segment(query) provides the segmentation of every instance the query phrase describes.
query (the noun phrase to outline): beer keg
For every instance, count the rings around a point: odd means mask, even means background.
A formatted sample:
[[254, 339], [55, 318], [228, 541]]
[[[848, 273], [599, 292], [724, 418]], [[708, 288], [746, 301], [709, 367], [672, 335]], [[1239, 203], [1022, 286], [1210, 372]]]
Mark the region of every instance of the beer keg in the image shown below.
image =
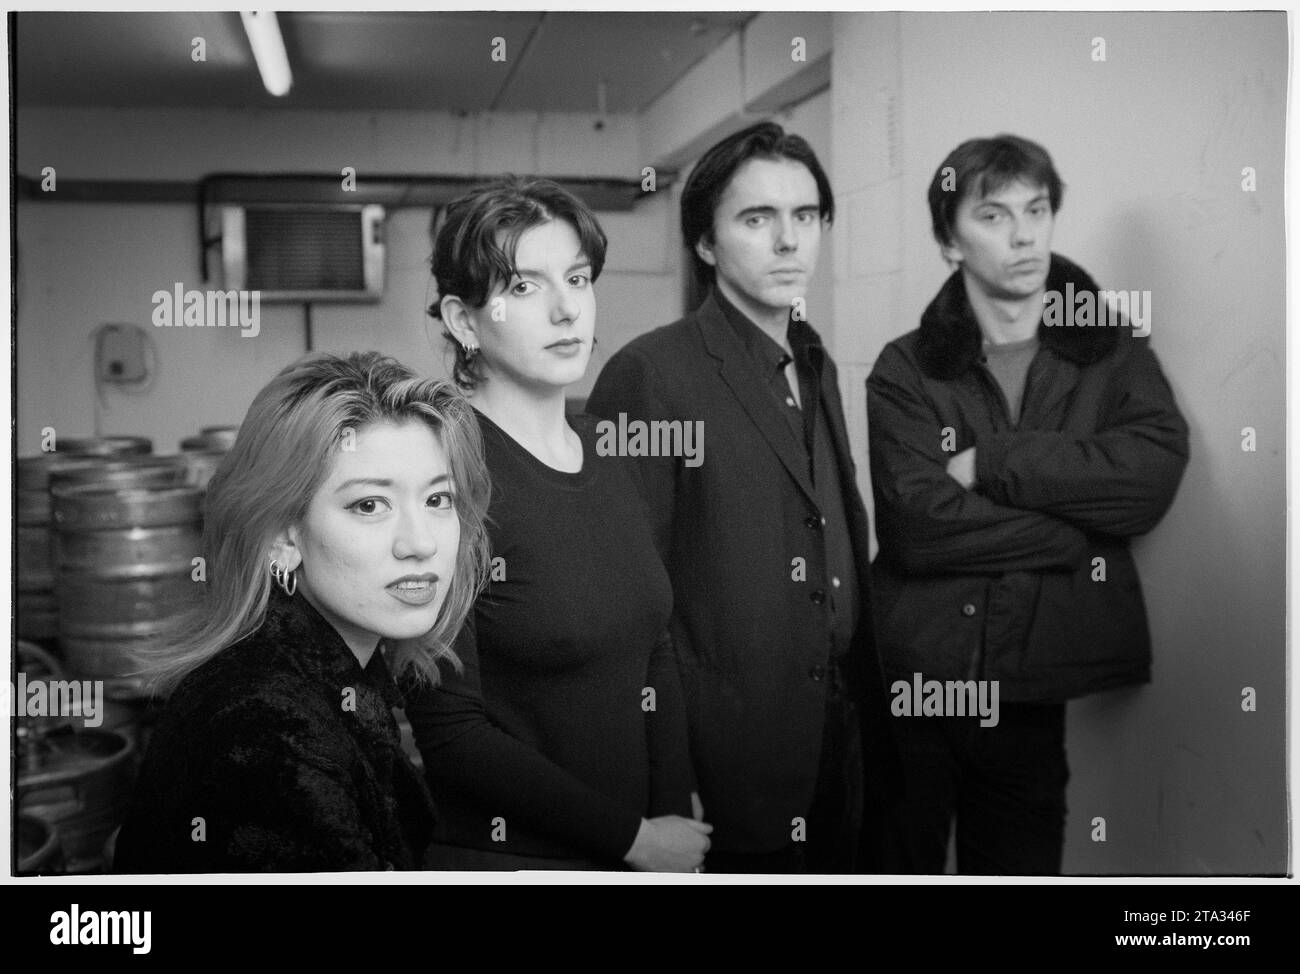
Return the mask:
[[59, 875], [65, 871], [59, 833], [53, 824], [33, 815], [21, 814], [17, 816], [17, 876]]
[[[141, 754], [147, 734], [156, 718], [156, 708], [152, 700], [142, 700], [135, 696], [115, 696], [106, 688], [104, 692], [95, 696], [93, 710], [86, 708], [83, 702], [81, 711], [58, 713], [52, 704], [57, 695], [53, 687], [68, 678], [63, 662], [39, 644], [19, 639], [16, 643], [17, 681], [14, 685], [14, 702], [13, 711], [15, 723], [36, 727], [43, 733], [64, 725], [116, 731], [131, 741]], [[46, 693], [39, 713], [32, 707], [33, 685], [39, 681], [46, 684]], [[84, 691], [73, 700], [86, 701], [85, 691], [94, 691], [83, 683]]]
[[[15, 609], [17, 635], [23, 639], [49, 641], [57, 639], [58, 633], [58, 607], [57, 596], [54, 590], [25, 591], [20, 589], [17, 594]], [[48, 547], [48, 538], [44, 539], [44, 544], [40, 541], [34, 541], [29, 538], [19, 542], [32, 548], [39, 547]]]
[[190, 471], [188, 482], [204, 489], [235, 441], [238, 430], [238, 426], [206, 426], [199, 435], [185, 438], [180, 443], [182, 455]]
[[66, 459], [53, 465], [49, 471], [49, 485], [51, 490], [66, 486], [92, 484], [108, 487], [122, 487], [156, 485], [177, 485], [185, 483], [187, 472], [186, 464], [179, 456], [136, 455], [116, 458], [79, 457]]
[[57, 601], [55, 597], [50, 525], [52, 515], [48, 488], [51, 469], [64, 458], [54, 452], [18, 458], [15, 488], [16, 509], [16, 579], [18, 590], [16, 609], [16, 632], [21, 639], [46, 640], [57, 637]]
[[135, 770], [135, 747], [126, 737], [113, 731], [61, 728], [47, 734], [34, 733], [27, 727], [18, 728], [18, 783], [16, 803], [19, 814], [32, 816], [56, 827], [68, 873], [90, 873], [104, 871], [106, 864], [103, 857], [106, 841], [125, 817]]
[[226, 455], [226, 451], [206, 448], [188, 448], [183, 445], [193, 440], [185, 440], [182, 445], [182, 453], [178, 456], [187, 468], [186, 482], [205, 491], [213, 475]]
[[89, 484], [53, 487], [57, 584], [59, 604], [59, 633], [69, 671], [80, 677], [110, 680], [115, 696], [141, 687], [133, 652], [165, 629], [200, 596], [202, 582], [193, 580], [194, 562], [201, 548], [201, 489], [188, 485], [140, 485], [122, 487]]
[[223, 451], [228, 451], [232, 448], [237, 437], [239, 426], [209, 426], [202, 429], [199, 438], [204, 441], [208, 448]]
[[142, 437], [101, 437], [97, 438], [68, 438], [56, 442], [58, 450], [18, 459], [16, 482], [17, 602], [17, 634], [24, 639], [49, 640], [58, 636], [58, 602], [54, 583], [55, 571], [51, 525], [52, 513], [50, 487], [68, 483], [102, 482], [111, 483], [181, 483], [186, 469], [173, 460], [168, 471], [164, 459], [149, 456], [151, 441]]
[[74, 455], [81, 456], [114, 457], [125, 455], [137, 455], [150, 454], [152, 450], [152, 442], [149, 438], [130, 436], [116, 436], [112, 437], [95, 437], [55, 439], [56, 453], [65, 457]]

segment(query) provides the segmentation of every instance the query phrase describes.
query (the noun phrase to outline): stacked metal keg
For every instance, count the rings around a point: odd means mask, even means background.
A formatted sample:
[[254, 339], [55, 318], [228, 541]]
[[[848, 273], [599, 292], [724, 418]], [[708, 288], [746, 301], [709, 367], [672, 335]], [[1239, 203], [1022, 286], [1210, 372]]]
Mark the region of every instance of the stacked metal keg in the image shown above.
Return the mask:
[[[18, 679], [14, 689], [17, 782], [16, 797], [17, 825], [16, 872], [20, 875], [102, 872], [108, 864], [103, 852], [126, 812], [139, 754], [135, 728], [139, 713], [127, 703], [112, 700], [93, 688], [94, 681], [70, 680], [62, 662], [39, 645], [19, 640], [16, 647]], [[57, 698], [66, 706], [57, 708], [49, 706]]]
[[57, 636], [57, 605], [54, 589], [54, 573], [51, 552], [50, 522], [52, 514], [48, 487], [50, 469], [58, 458], [54, 453], [19, 459], [16, 476], [16, 576], [18, 591], [15, 609], [17, 636], [31, 640], [49, 640]]
[[59, 440], [55, 452], [18, 460], [18, 631], [30, 668], [47, 671], [44, 679], [102, 688], [101, 710], [92, 729], [89, 721], [24, 718], [18, 721], [18, 808], [27, 856], [19, 868], [29, 872], [99, 872], [109, 865], [104, 853], [120, 820], [153, 714], [135, 651], [158, 642], [162, 633], [201, 596], [202, 502], [207, 482], [234, 438], [233, 428], [212, 428], [184, 442], [180, 455], [154, 456], [150, 440], [134, 437]]
[[186, 612], [201, 593], [193, 570], [199, 562], [202, 532], [201, 489], [185, 483], [187, 469], [175, 460], [159, 464], [114, 464], [83, 474], [100, 478], [86, 482], [60, 481], [59, 474], [67, 469], [57, 467], [52, 479], [59, 614], [59, 641], [70, 670], [84, 678], [103, 679], [124, 695], [143, 690], [134, 651], [158, 637], [178, 614]]
[[229, 426], [204, 427], [199, 435], [186, 438], [181, 441], [181, 455], [189, 470], [189, 482], [201, 488], [205, 488], [212, 475], [233, 444], [239, 427]]
[[16, 609], [16, 627], [19, 638], [41, 641], [53, 640], [57, 635], [58, 616], [53, 557], [51, 475], [55, 468], [78, 459], [86, 463], [106, 463], [112, 460], [150, 454], [152, 441], [138, 437], [111, 437], [91, 439], [70, 439], [59, 442], [57, 451], [18, 459], [16, 476], [17, 524], [17, 582], [19, 590]]

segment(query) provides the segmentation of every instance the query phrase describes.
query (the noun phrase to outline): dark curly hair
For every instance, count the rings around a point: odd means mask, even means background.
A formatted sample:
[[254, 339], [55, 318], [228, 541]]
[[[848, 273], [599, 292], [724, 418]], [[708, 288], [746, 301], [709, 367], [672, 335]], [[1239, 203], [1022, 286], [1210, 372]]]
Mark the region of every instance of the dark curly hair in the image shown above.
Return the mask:
[[[520, 237], [529, 229], [559, 218], [569, 223], [578, 236], [584, 257], [590, 262], [592, 283], [597, 280], [605, 262], [607, 239], [592, 210], [580, 199], [552, 180], [511, 175], [474, 189], [450, 203], [435, 240], [431, 266], [438, 294], [427, 313], [441, 321], [441, 299], [451, 294], [475, 309], [483, 307], [494, 289], [509, 282], [515, 272], [515, 254]], [[471, 390], [484, 379], [478, 364], [467, 353], [446, 328], [442, 333], [455, 353], [453, 380], [461, 389]]]

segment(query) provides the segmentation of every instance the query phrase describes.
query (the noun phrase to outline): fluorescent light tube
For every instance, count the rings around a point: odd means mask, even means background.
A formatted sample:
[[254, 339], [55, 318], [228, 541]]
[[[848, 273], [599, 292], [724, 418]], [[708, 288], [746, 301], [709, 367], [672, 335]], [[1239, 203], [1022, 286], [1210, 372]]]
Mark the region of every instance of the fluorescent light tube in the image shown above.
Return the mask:
[[250, 43], [253, 55], [265, 88], [271, 95], [279, 97], [287, 94], [292, 85], [292, 77], [285, 48], [275, 12], [270, 11], [240, 12], [241, 19]]

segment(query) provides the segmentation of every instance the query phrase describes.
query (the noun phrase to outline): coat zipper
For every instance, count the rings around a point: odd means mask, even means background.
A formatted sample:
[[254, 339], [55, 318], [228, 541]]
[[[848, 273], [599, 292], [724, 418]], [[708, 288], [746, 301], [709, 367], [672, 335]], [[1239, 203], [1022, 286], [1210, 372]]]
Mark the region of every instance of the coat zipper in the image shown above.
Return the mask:
[[1007, 400], [1002, 388], [983, 359], [979, 360], [977, 364], [986, 386], [990, 388], [1001, 407], [1001, 425], [997, 421], [997, 415], [993, 417], [996, 432], [1018, 429], [1023, 422], [1028, 411], [1027, 407], [1031, 400], [1031, 393], [1034, 381], [1041, 369], [1037, 366], [1043, 350], [1040, 345], [1026, 372], [1026, 378], [1021, 394], [1022, 398], [1019, 421], [1013, 424]]

